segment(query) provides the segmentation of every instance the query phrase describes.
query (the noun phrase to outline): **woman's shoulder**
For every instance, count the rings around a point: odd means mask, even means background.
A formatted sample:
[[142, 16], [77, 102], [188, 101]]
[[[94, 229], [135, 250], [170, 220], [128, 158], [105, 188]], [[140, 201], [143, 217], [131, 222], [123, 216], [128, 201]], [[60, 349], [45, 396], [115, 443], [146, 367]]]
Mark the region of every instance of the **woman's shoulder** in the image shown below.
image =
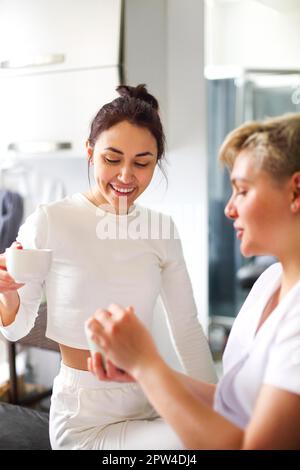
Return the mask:
[[39, 227], [47, 225], [52, 221], [60, 221], [64, 220], [68, 213], [68, 220], [71, 216], [71, 219], [78, 216], [78, 208], [80, 207], [79, 200], [78, 202], [75, 194], [74, 194], [55, 201], [39, 204], [31, 214], [27, 216], [23, 224], [25, 226], [34, 226]]
[[83, 206], [83, 196], [79, 193], [73, 193], [75, 194], [68, 195], [63, 198], [50, 202], [46, 204], [41, 204], [37, 207], [36, 211], [43, 211], [52, 213], [73, 209], [78, 209], [78, 208]]
[[265, 295], [266, 291], [273, 291], [273, 286], [277, 285], [280, 281], [282, 273], [282, 267], [281, 263], [276, 262], [270, 266], [261, 274], [253, 285], [241, 309], [240, 313], [249, 307], [249, 305], [256, 304], [260, 297]]
[[277, 262], [275, 262], [265, 269], [254, 284], [253, 288], [256, 287], [260, 286], [263, 284], [268, 283], [268, 285], [270, 281], [276, 281], [278, 276], [282, 275], [282, 267], [281, 263]]
[[178, 232], [176, 225], [171, 215], [156, 208], [143, 206], [139, 205], [135, 205], [135, 212], [136, 216], [141, 218], [141, 222], [143, 223], [143, 227], [145, 228], [144, 224], [147, 224], [148, 239], [154, 242], [162, 242], [179, 241], [180, 238]]
[[144, 206], [139, 204], [135, 204], [135, 213], [138, 215], [147, 215], [149, 221], [156, 221], [165, 224], [175, 226], [174, 220], [172, 215], [166, 212], [159, 209], [158, 207], [154, 206]]
[[249, 315], [249, 311], [253, 312], [254, 309], [258, 308], [261, 303], [261, 299], [265, 299], [268, 294], [273, 292], [275, 287], [280, 283], [281, 276], [282, 272], [282, 268], [281, 264], [276, 262], [270, 266], [262, 273], [254, 284], [247, 296], [236, 317], [233, 326], [232, 331], [239, 330], [240, 326], [245, 324], [245, 318], [247, 319], [246, 323], [253, 321], [254, 315]]
[[142, 213], [146, 213], [152, 217], [155, 218], [157, 217], [162, 219], [169, 220], [173, 220], [171, 215], [163, 211], [159, 210], [159, 208], [155, 206], [146, 206], [138, 204], [135, 204], [135, 211], [142, 214]]

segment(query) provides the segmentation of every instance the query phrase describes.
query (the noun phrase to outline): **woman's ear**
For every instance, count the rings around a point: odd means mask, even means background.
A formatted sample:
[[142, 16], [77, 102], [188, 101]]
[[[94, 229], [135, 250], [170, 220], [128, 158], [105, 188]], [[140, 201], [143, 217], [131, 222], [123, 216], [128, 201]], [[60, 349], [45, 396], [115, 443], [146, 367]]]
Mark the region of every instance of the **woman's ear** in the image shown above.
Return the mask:
[[292, 197], [291, 208], [292, 212], [296, 213], [300, 211], [300, 172], [295, 172], [292, 176], [291, 180], [292, 190]]
[[87, 139], [85, 146], [86, 144], [87, 153], [87, 157], [89, 165], [92, 165], [93, 163], [93, 149], [90, 145], [89, 141]]

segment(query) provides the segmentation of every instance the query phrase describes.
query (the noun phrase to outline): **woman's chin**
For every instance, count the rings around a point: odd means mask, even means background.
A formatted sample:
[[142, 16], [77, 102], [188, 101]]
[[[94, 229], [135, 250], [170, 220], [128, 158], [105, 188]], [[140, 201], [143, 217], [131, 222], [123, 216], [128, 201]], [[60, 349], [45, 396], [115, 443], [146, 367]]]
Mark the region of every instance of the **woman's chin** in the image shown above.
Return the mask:
[[246, 257], [246, 258], [255, 256], [256, 254], [252, 248], [242, 243], [241, 243], [240, 247], [240, 251], [242, 255], [242, 256]]

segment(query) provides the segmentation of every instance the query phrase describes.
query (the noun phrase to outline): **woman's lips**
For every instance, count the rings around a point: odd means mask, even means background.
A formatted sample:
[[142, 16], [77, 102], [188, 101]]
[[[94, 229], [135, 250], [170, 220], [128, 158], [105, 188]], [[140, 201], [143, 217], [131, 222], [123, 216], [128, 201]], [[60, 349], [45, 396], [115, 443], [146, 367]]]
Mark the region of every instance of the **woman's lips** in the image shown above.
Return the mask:
[[239, 239], [241, 239], [243, 235], [244, 231], [245, 230], [241, 227], [235, 222], [233, 225], [234, 228], [236, 232], [236, 237]]
[[238, 239], [241, 239], [243, 235], [244, 230], [242, 229], [236, 229], [237, 231], [236, 235]]
[[[136, 189], [135, 187], [130, 191], [125, 191], [127, 192], [121, 191], [120, 191], [115, 187], [111, 184], [109, 184], [110, 187], [113, 191], [116, 196], [121, 197], [127, 197], [133, 194]], [[123, 188], [126, 189], [128, 188]]]

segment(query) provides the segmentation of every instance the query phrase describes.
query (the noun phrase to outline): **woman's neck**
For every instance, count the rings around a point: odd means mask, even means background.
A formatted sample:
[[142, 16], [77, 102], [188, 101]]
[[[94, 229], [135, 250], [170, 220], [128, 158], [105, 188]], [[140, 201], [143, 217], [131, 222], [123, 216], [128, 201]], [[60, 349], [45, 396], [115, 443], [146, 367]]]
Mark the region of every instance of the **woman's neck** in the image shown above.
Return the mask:
[[288, 261], [287, 260], [281, 261], [283, 271], [282, 274], [282, 280], [279, 298], [279, 301], [293, 288], [296, 283], [300, 281], [300, 259], [295, 258]]
[[124, 207], [116, 208], [110, 204], [107, 200], [103, 198], [102, 194], [95, 190], [92, 189], [82, 194], [89, 200], [89, 201], [97, 207], [101, 207], [105, 212], [107, 212], [111, 213], [115, 215], [125, 215], [129, 213], [130, 209], [130, 207]]

